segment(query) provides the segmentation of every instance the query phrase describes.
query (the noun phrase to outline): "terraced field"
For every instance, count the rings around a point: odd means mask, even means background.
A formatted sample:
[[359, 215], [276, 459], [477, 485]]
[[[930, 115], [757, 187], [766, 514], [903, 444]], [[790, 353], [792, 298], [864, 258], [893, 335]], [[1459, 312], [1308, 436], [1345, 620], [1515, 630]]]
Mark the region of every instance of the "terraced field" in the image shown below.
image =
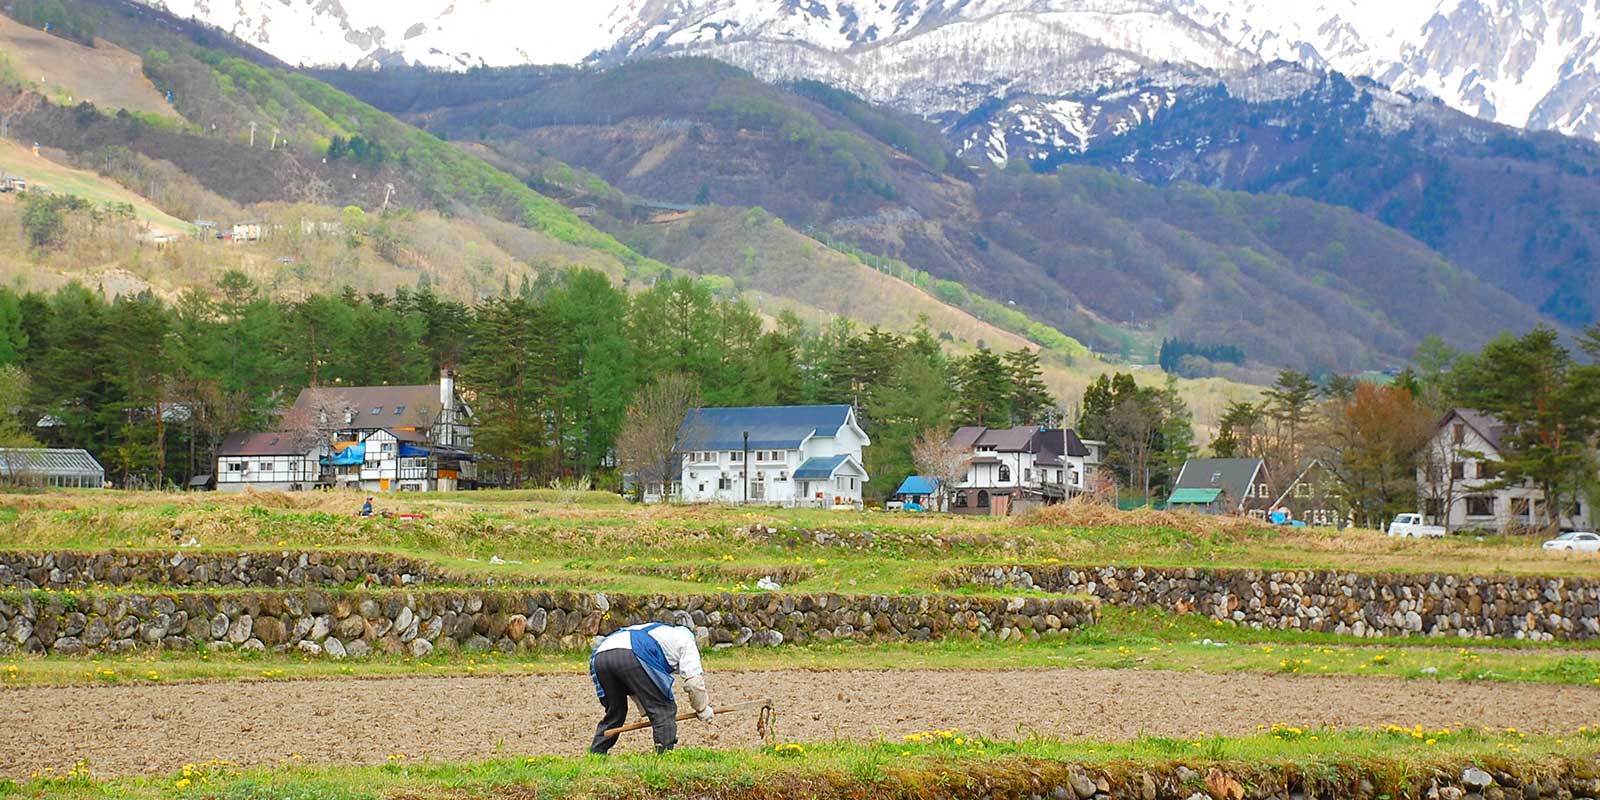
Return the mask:
[[[760, 788], [771, 796], [1018, 796], [1018, 775], [1089, 769], [1113, 753], [1146, 758], [1158, 797], [1188, 798], [1211, 766], [1254, 786], [1309, 780], [1261, 770], [1281, 758], [1329, 767], [1395, 758], [1455, 786], [1461, 761], [1499, 764], [1506, 782], [1525, 757], [1581, 782], [1600, 750], [1587, 732], [1600, 721], [1600, 650], [1589, 626], [1600, 560], [1551, 557], [1526, 540], [1396, 542], [1368, 532], [1279, 531], [1234, 521], [1070, 508], [1023, 520], [734, 509], [632, 507], [607, 496], [525, 492], [395, 498], [379, 506], [392, 517], [353, 519], [355, 496], [196, 496], [60, 493], [0, 498], [0, 718], [0, 774], [29, 796], [429, 797], [440, 796], [653, 796]], [[749, 715], [682, 725], [684, 756], [620, 755], [603, 767], [579, 757], [599, 713], [585, 671], [591, 636], [645, 618], [688, 624], [702, 638], [715, 704], [771, 696], [778, 708], [777, 736], [761, 740]], [[945, 795], [913, 789], [931, 770], [992, 777]], [[1417, 781], [1394, 787], [1362, 771], [1373, 791], [1350, 796], [1421, 796]], [[640, 753], [648, 737], [634, 737], [618, 753]]]

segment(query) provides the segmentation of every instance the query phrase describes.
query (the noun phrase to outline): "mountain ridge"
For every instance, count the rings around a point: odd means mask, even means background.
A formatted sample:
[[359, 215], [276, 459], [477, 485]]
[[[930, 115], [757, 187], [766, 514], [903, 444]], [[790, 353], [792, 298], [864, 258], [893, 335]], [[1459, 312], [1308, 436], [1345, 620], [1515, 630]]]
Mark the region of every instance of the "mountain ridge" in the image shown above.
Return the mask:
[[827, 0], [783, 4], [758, 0], [695, 0], [671, 5], [638, 0], [547, 6], [502, 0], [458, 0], [444, 7], [416, 1], [397, 8], [364, 0], [235, 0], [137, 0], [207, 22], [299, 66], [420, 64], [440, 68], [617, 61], [665, 54], [703, 54], [737, 64], [768, 80], [819, 79], [918, 114], [964, 113], [987, 98], [1019, 92], [1047, 95], [1081, 93], [1120, 83], [1169, 63], [1205, 70], [1243, 68], [1280, 59], [1372, 78], [1403, 91], [1426, 93], [1470, 114], [1512, 125], [1600, 139], [1600, 0], [1384, 0], [1323, 0], [1289, 4], [1265, 0]]

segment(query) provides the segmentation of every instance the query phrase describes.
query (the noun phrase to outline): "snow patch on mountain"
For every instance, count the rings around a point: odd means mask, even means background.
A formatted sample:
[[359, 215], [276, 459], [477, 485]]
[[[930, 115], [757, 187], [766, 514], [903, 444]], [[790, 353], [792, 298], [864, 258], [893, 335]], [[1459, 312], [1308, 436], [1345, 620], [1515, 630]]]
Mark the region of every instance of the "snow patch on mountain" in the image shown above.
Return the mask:
[[1404, 92], [1426, 93], [1477, 116], [1509, 124], [1600, 139], [1600, 0], [584, 0], [138, 0], [210, 23], [291, 63], [310, 66], [416, 63], [439, 68], [585, 62], [602, 63], [660, 55], [699, 54], [725, 59], [769, 79], [815, 78], [920, 114], [963, 113], [992, 97], [1081, 95], [1128, 83], [1160, 70], [1235, 70], [1279, 60], [1373, 78]]

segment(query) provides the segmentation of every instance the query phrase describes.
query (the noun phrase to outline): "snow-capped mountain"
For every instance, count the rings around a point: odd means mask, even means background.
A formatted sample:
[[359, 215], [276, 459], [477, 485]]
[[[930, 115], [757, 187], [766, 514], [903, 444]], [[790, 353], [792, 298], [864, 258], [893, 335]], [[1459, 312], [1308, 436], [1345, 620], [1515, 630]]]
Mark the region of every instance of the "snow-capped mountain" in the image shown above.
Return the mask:
[[[598, 62], [672, 54], [706, 54], [734, 63], [768, 79], [813, 77], [920, 114], [965, 114], [991, 98], [1025, 94], [1042, 98], [1090, 95], [1176, 69], [1228, 72], [1279, 59], [1376, 79], [1401, 91], [1431, 94], [1466, 112], [1503, 123], [1600, 139], [1600, 0], [583, 0], [139, 0], [216, 26], [289, 62], [309, 66], [415, 63], [437, 67]], [[1056, 120], [1064, 137], [1076, 127], [1126, 124], [1131, 118], [1118, 111], [1106, 122], [1092, 108], [1041, 109], [1039, 120]], [[1137, 113], [1153, 113], [1160, 104], [1144, 99]]]

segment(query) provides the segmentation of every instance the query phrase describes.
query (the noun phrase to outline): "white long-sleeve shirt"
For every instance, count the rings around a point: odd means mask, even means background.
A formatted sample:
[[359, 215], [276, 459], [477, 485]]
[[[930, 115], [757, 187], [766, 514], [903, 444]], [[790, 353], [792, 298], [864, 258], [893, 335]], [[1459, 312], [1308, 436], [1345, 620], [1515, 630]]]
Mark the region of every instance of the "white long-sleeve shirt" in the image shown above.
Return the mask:
[[[659, 644], [672, 671], [687, 681], [703, 674], [701, 660], [694, 634], [684, 626], [662, 625], [647, 632]], [[627, 632], [645, 628], [645, 623], [620, 629], [603, 640], [595, 652], [622, 649], [631, 650], [631, 635]]]

